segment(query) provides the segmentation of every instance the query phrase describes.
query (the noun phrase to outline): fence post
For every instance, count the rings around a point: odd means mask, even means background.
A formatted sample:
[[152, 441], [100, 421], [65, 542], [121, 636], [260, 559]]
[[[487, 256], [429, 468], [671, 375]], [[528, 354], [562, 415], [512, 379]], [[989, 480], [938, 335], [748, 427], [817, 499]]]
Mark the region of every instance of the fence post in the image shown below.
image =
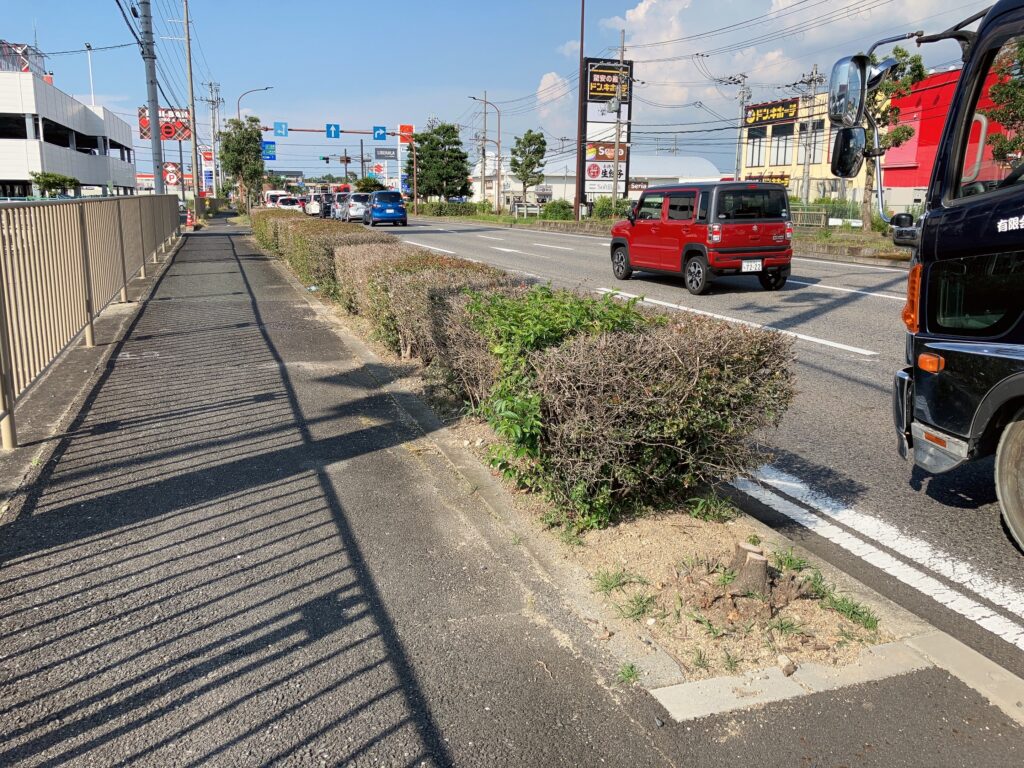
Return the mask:
[[146, 280], [146, 260], [147, 256], [145, 242], [145, 228], [143, 220], [143, 205], [141, 196], [136, 196], [138, 203], [140, 231], [140, 247], [143, 252], [141, 261], [140, 278]]
[[123, 226], [122, 213], [121, 209], [122, 207], [121, 201], [118, 197], [115, 201], [117, 216], [118, 239], [122, 277], [122, 286], [120, 292], [120, 301], [127, 304], [127, 284], [128, 280], [127, 276]]
[[94, 347], [95, 343], [93, 323], [93, 299], [92, 292], [90, 259], [85, 210], [85, 202], [77, 202], [80, 232], [86, 316], [85, 341], [87, 347]]
[[11, 252], [13, 248], [11, 244], [11, 223], [8, 211], [0, 211], [0, 265], [0, 415], [0, 446], [5, 450], [12, 450], [18, 447], [14, 410], [13, 375], [11, 368], [11, 352], [10, 339], [7, 321], [6, 296], [7, 285], [4, 266], [5, 254]]

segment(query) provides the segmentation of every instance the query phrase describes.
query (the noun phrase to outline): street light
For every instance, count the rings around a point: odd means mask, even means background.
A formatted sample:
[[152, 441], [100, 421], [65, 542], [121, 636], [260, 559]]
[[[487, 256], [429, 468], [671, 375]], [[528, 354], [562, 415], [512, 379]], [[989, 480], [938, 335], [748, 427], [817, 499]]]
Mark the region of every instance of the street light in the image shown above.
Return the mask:
[[87, 53], [90, 90], [91, 105], [95, 106], [94, 90], [93, 85], [93, 75], [91, 55], [93, 49], [90, 43], [86, 42], [84, 45]]
[[[469, 96], [470, 99], [483, 103], [487, 106], [492, 106], [497, 114], [497, 130], [498, 138], [496, 142], [497, 152], [496, 187], [496, 211], [499, 215], [502, 209], [501, 200], [501, 166], [502, 162], [501, 147], [501, 115], [500, 111], [496, 105], [485, 98], [481, 98], [473, 96]], [[482, 176], [486, 182], [486, 168], [481, 168]]]
[[242, 98], [246, 95], [250, 93], [269, 90], [273, 88], [273, 86], [266, 86], [268, 87], [259, 88], [248, 90], [242, 93], [238, 98], [236, 104], [236, 115], [238, 120], [241, 121], [240, 110], [240, 103]]

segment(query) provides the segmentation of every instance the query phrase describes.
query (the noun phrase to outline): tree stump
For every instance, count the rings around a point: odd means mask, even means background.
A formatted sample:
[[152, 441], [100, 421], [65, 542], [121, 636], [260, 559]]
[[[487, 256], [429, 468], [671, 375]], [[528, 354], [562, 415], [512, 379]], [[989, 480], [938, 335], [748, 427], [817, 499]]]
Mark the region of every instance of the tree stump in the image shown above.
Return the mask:
[[737, 574], [742, 570], [745, 565], [747, 556], [749, 554], [763, 555], [764, 553], [760, 547], [744, 542], [736, 543], [733, 557], [728, 567], [732, 571]]
[[736, 570], [736, 578], [730, 585], [730, 592], [735, 595], [744, 595], [748, 593], [754, 593], [763, 597], [767, 602], [771, 598], [771, 586], [767, 559], [763, 554], [747, 551], [742, 566]]

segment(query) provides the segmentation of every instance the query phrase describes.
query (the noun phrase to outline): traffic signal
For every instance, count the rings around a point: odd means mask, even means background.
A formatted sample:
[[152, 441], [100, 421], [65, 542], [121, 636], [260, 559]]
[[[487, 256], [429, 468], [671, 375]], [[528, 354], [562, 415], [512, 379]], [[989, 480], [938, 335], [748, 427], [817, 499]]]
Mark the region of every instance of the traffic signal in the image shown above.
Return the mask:
[[330, 156], [320, 156], [319, 159], [325, 161], [326, 164], [329, 164], [330, 160]]

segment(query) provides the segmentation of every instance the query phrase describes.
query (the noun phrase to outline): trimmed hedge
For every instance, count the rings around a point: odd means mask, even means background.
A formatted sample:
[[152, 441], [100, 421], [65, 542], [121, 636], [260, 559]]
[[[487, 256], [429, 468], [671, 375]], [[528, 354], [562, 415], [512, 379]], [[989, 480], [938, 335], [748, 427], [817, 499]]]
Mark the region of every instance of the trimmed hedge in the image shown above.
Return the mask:
[[419, 205], [421, 215], [438, 217], [451, 216], [473, 216], [479, 212], [478, 203], [430, 202], [424, 202]]

